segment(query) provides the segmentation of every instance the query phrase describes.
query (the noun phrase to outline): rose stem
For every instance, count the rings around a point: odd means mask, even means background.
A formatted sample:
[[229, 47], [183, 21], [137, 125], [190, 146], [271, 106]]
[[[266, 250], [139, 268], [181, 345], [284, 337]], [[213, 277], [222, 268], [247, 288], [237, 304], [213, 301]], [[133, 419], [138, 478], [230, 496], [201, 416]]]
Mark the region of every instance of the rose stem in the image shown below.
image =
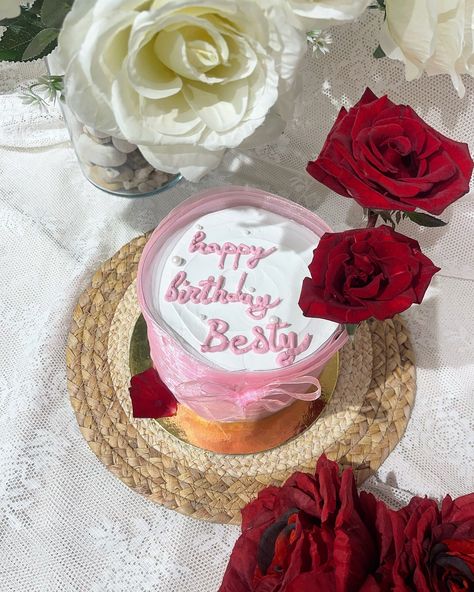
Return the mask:
[[378, 219], [378, 214], [371, 210], [368, 210], [368, 215], [367, 228], [371, 228], [375, 227], [376, 223]]

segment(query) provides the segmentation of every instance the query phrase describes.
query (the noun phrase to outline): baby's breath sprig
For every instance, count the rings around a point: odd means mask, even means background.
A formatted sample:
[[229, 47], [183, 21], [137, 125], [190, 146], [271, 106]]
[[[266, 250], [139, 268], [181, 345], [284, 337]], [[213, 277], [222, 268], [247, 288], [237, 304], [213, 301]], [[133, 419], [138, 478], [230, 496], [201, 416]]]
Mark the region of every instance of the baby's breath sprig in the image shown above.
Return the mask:
[[326, 55], [330, 50], [330, 46], [333, 42], [331, 34], [327, 31], [321, 30], [312, 30], [307, 32], [307, 41], [309, 45], [312, 49], [313, 53], [317, 52]]
[[33, 105], [42, 110], [47, 110], [49, 104], [54, 104], [58, 99], [63, 100], [63, 76], [54, 76], [46, 75], [40, 77], [37, 81], [30, 85], [26, 90], [21, 93], [21, 97], [24, 104]]

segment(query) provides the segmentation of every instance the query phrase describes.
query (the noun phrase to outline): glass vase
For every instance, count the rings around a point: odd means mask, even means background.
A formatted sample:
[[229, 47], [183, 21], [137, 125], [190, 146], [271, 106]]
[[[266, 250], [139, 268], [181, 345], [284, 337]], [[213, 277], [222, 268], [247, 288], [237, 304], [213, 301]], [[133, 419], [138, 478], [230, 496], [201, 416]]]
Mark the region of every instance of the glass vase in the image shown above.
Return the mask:
[[64, 117], [78, 161], [85, 176], [95, 186], [111, 194], [130, 198], [154, 196], [176, 185], [181, 178], [181, 174], [171, 174], [156, 169], [145, 160], [137, 146], [126, 141], [82, 124], [68, 107], [67, 100], [61, 104]]

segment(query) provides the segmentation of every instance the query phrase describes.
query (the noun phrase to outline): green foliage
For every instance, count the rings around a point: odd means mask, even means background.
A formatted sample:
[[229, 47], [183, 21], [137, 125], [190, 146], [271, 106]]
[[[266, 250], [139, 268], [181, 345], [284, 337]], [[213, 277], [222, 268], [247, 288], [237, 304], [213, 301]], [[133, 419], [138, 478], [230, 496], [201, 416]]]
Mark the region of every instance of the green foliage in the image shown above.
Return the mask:
[[408, 212], [393, 210], [367, 210], [369, 217], [380, 217], [386, 224], [390, 224], [393, 229], [404, 219], [408, 219], [421, 226], [428, 227], [441, 227], [446, 225], [447, 223], [442, 220], [423, 212]]
[[381, 46], [379, 45], [374, 52], [373, 55], [374, 58], [379, 59], [386, 57], [386, 55]]
[[421, 226], [428, 227], [442, 227], [448, 224], [442, 220], [430, 215], [426, 213], [418, 212], [406, 212], [404, 216], [417, 224]]
[[47, 110], [49, 103], [55, 103], [58, 98], [63, 100], [63, 76], [43, 76], [38, 79], [36, 83], [30, 85], [21, 95], [23, 103], [29, 105], [33, 105], [42, 110]]
[[21, 60], [26, 61], [34, 59], [50, 52], [49, 48], [57, 39], [59, 31], [53, 28], [47, 28], [39, 31], [34, 37], [24, 51]]
[[54, 28], [60, 29], [67, 14], [70, 10], [74, 0], [43, 0], [43, 3], [41, 11], [41, 19], [44, 26]]
[[370, 5], [369, 8], [370, 9], [376, 9], [384, 11], [386, 11], [385, 0], [375, 0], [374, 4]]
[[71, 8], [73, 0], [36, 0], [31, 7], [22, 7], [20, 16], [10, 19], [4, 19], [0, 21], [0, 26], [5, 26], [6, 30], [0, 40], [0, 61], [28, 61], [44, 57], [55, 48], [60, 30], [65, 17]]

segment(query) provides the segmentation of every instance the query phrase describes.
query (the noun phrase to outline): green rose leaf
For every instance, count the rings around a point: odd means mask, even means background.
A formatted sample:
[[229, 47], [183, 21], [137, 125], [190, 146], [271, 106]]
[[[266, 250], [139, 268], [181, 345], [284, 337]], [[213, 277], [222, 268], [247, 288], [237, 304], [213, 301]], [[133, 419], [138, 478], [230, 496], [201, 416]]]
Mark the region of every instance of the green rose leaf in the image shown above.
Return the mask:
[[442, 227], [448, 224], [442, 220], [428, 214], [419, 212], [406, 212], [406, 217], [417, 224], [421, 226], [428, 227]]
[[48, 49], [53, 42], [57, 39], [60, 30], [53, 28], [48, 28], [40, 31], [31, 41], [26, 48], [22, 56], [22, 61], [27, 61], [39, 57], [43, 57], [43, 55], [49, 53]]
[[[36, 0], [31, 7], [22, 7], [20, 15], [12, 19], [6, 19], [0, 20], [0, 26], [6, 27], [0, 42], [0, 61], [11, 61], [15, 62], [24, 60], [26, 61], [41, 58], [49, 54], [54, 48], [56, 44], [56, 39], [59, 32], [59, 27], [46, 26], [41, 17], [44, 4], [44, 0]], [[60, 0], [60, 7], [65, 2], [71, 2], [71, 0]]]
[[373, 55], [374, 58], [379, 59], [386, 57], [386, 55], [381, 46], [379, 45], [374, 52]]
[[43, 0], [43, 3], [41, 11], [41, 18], [43, 25], [49, 28], [56, 28], [60, 29], [66, 16], [71, 9], [73, 0]]

